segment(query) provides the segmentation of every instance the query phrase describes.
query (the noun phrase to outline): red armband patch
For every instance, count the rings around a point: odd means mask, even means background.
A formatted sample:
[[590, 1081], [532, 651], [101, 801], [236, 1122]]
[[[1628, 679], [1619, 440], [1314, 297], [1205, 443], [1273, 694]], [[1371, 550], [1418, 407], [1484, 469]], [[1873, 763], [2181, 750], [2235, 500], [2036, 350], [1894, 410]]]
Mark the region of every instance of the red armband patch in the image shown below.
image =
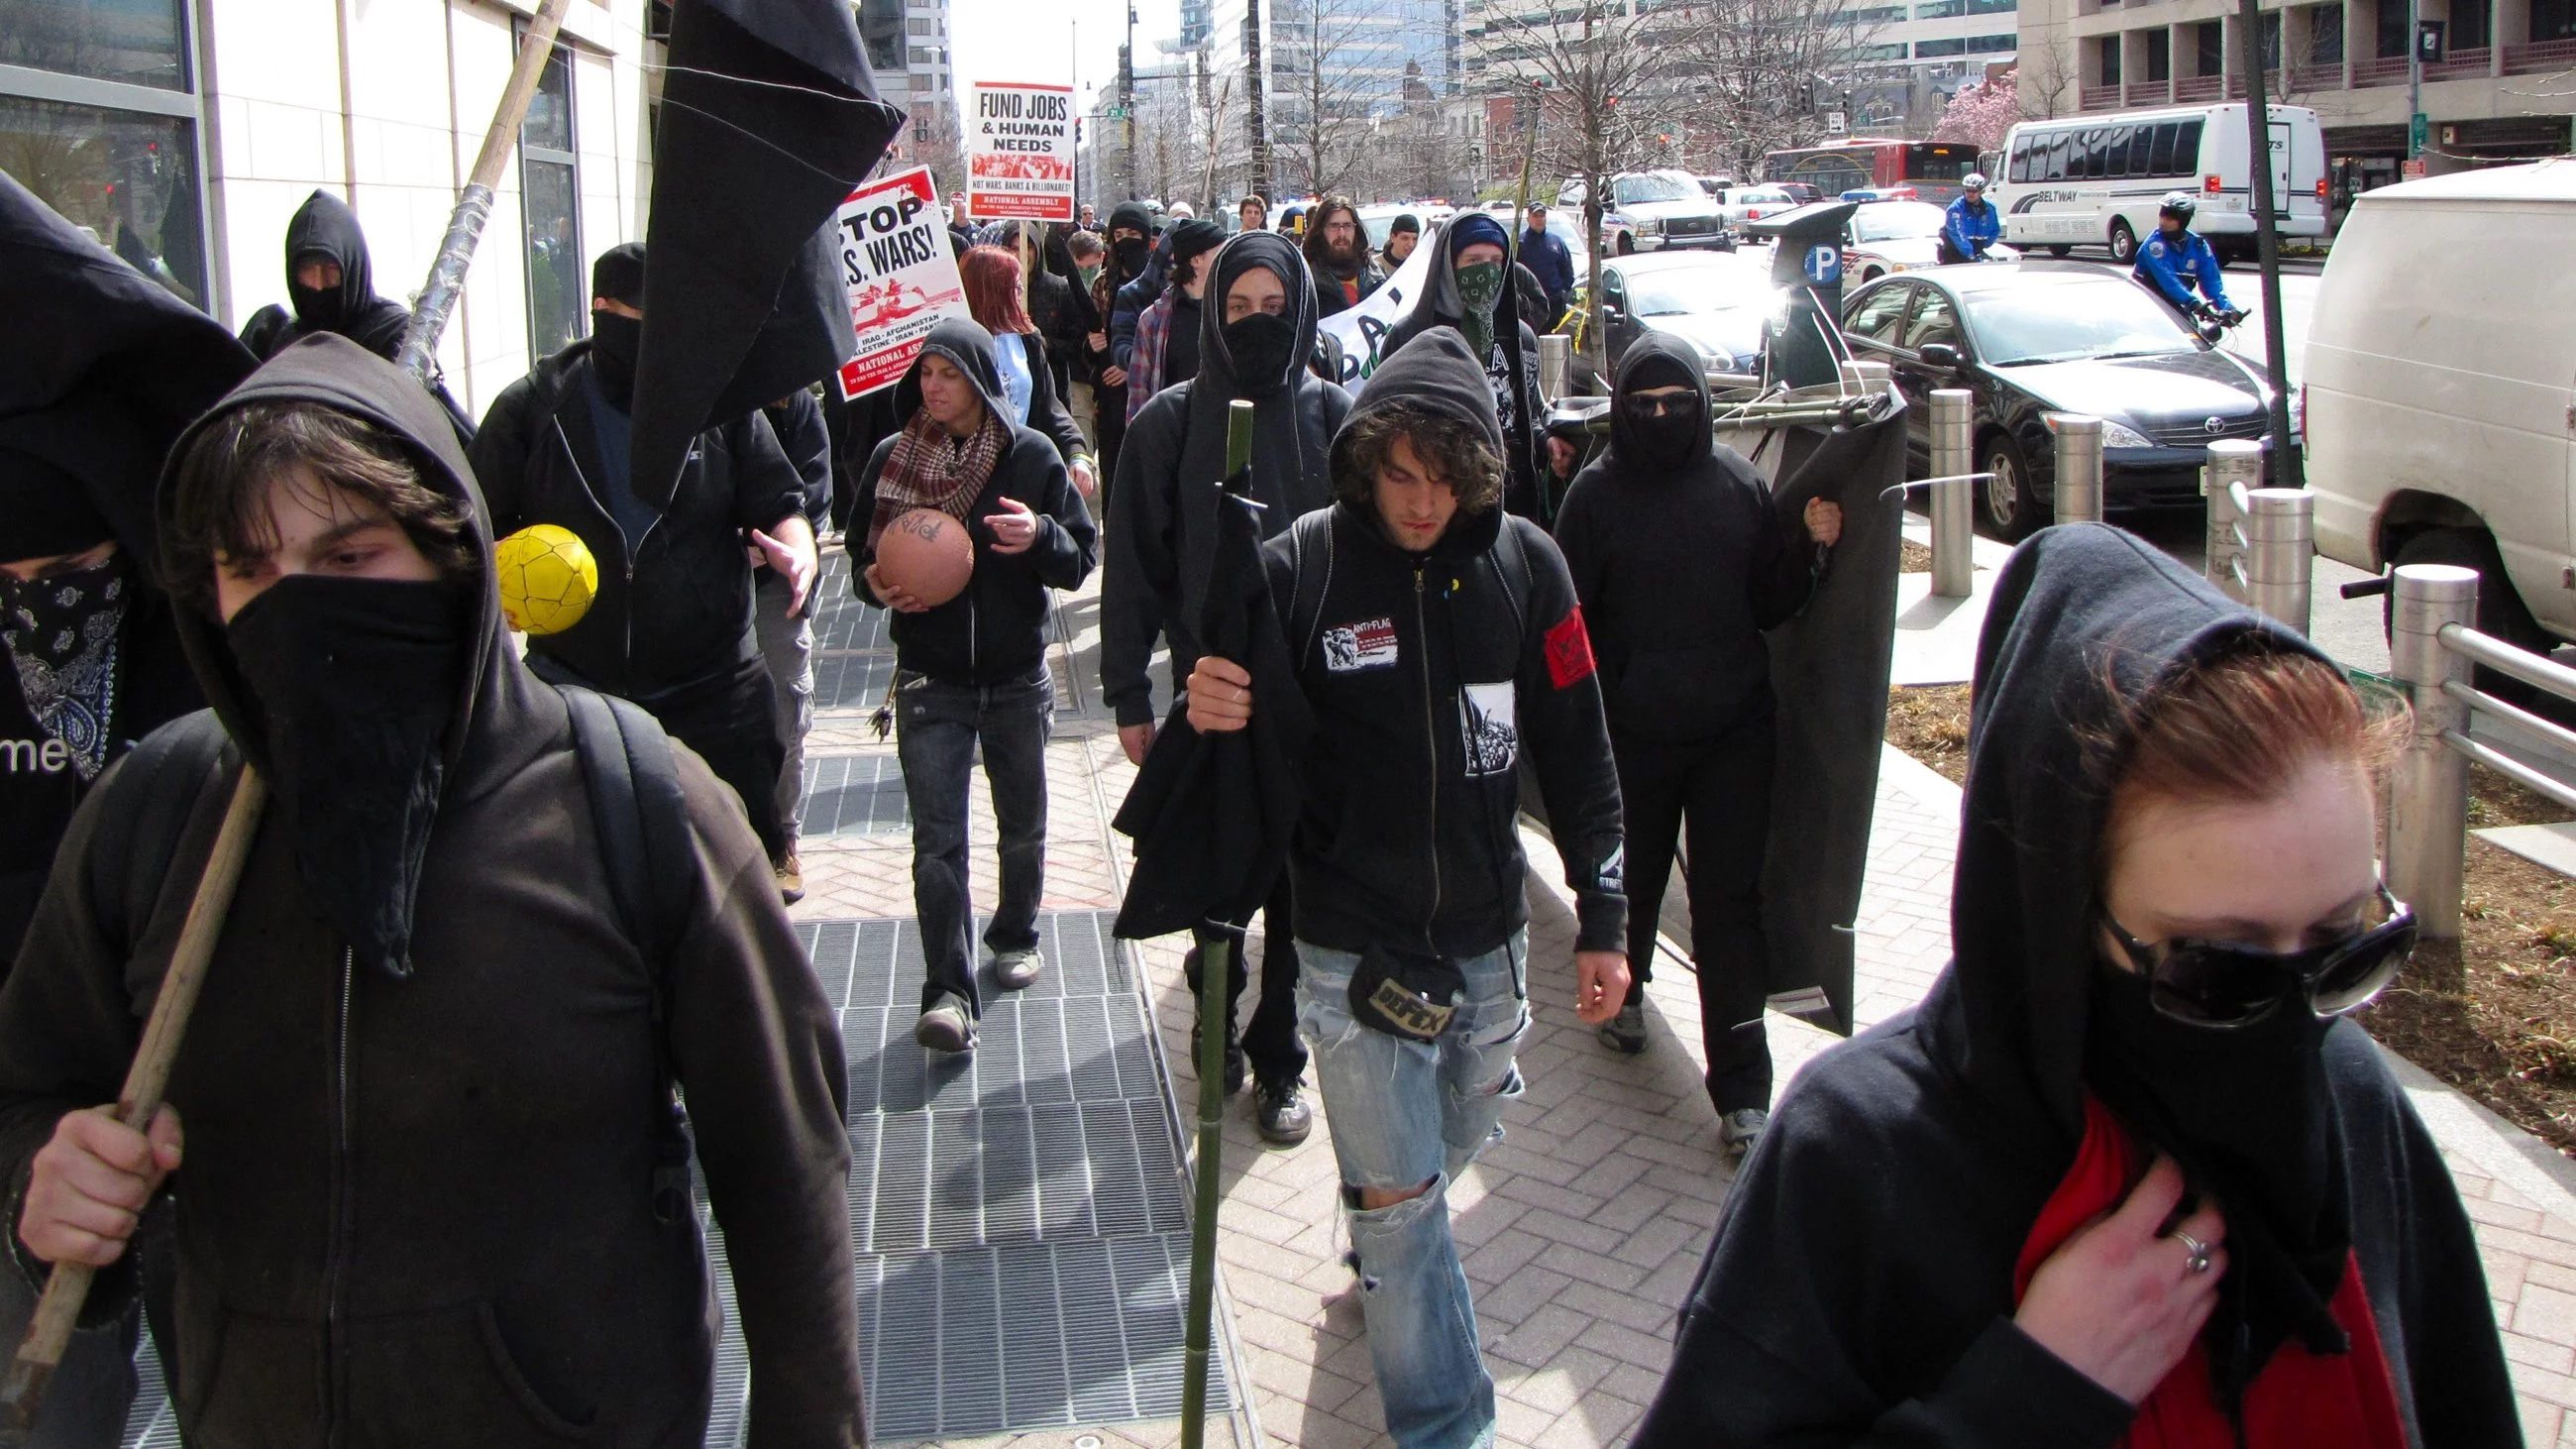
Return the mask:
[[1595, 671], [1595, 662], [1580, 607], [1578, 603], [1561, 622], [1547, 631], [1544, 642], [1547, 665], [1553, 686], [1561, 690], [1591, 676]]

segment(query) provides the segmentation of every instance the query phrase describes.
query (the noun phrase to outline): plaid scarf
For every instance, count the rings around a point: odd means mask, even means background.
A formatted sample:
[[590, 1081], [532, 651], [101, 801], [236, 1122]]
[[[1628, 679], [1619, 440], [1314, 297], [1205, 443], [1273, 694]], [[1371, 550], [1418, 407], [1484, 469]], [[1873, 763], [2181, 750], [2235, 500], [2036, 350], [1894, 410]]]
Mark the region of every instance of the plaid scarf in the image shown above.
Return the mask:
[[964, 522], [1013, 435], [992, 407], [986, 406], [982, 425], [970, 438], [956, 439], [924, 409], [916, 410], [895, 441], [880, 476], [866, 538], [867, 549], [873, 551], [889, 523], [915, 508], [932, 508]]

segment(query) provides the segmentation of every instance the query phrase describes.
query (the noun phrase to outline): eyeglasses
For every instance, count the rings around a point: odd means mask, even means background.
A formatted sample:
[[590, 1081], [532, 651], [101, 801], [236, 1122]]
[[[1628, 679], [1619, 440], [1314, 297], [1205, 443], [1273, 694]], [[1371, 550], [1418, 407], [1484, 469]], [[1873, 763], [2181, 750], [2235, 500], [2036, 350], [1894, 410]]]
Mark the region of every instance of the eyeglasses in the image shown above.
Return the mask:
[[2296, 994], [2320, 1020], [2345, 1015], [2370, 1003], [2394, 980], [2410, 956], [2417, 936], [2417, 917], [2381, 884], [2374, 903], [2384, 917], [2339, 940], [2293, 953], [2266, 952], [2231, 943], [2183, 937], [2143, 945], [2103, 911], [2103, 924], [2137, 970], [2148, 979], [2150, 1001], [2161, 1014], [2183, 1023], [2214, 1029], [2234, 1029], [2254, 1025]]

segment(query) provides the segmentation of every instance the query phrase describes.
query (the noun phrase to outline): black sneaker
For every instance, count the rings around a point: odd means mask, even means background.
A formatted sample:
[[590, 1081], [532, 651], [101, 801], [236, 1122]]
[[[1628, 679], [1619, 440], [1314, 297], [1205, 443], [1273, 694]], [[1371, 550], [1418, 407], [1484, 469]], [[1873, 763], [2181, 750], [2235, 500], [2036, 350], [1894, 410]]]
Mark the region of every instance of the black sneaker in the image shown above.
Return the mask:
[[[1228, 1040], [1226, 1051], [1223, 1084], [1224, 1095], [1230, 1097], [1241, 1092], [1248, 1077], [1248, 1060], [1239, 1042]], [[1202, 1039], [1198, 1026], [1194, 1024], [1191, 1036], [1191, 1064], [1196, 1070]]]
[[951, 992], [942, 994], [933, 1006], [923, 1012], [917, 1023], [915, 1034], [918, 1044], [931, 1051], [954, 1054], [971, 1051], [976, 1044], [973, 1013], [967, 999], [959, 994]]
[[1291, 1078], [1278, 1083], [1264, 1082], [1256, 1086], [1256, 1119], [1259, 1132], [1266, 1141], [1281, 1145], [1293, 1145], [1303, 1142], [1311, 1133], [1313, 1122], [1312, 1108], [1302, 1095], [1300, 1078]]
[[1648, 1033], [1643, 1017], [1641, 1000], [1632, 997], [1626, 1002], [1613, 1019], [1598, 1028], [1597, 1037], [1604, 1045], [1621, 1054], [1634, 1055], [1644, 1051], [1648, 1043]]

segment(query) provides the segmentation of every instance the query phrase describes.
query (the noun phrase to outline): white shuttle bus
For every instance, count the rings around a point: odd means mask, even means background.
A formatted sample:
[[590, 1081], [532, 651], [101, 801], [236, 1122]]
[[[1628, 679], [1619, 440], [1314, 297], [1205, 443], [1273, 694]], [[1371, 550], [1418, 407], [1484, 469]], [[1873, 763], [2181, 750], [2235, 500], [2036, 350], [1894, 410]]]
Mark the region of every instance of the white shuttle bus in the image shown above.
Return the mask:
[[[2160, 198], [2174, 190], [2191, 191], [2200, 201], [2194, 225], [2224, 257], [2252, 253], [2254, 231], [2246, 104], [2241, 102], [2094, 114], [2015, 124], [2008, 133], [1993, 201], [2002, 212], [2003, 240], [2022, 247], [2048, 246], [2061, 255], [2073, 245], [2107, 244], [2118, 262], [2130, 263], [2140, 241], [2156, 229]], [[2276, 226], [2283, 237], [2321, 237], [2327, 232], [2327, 173], [2321, 131], [2313, 109], [2271, 106], [2271, 156]]]

